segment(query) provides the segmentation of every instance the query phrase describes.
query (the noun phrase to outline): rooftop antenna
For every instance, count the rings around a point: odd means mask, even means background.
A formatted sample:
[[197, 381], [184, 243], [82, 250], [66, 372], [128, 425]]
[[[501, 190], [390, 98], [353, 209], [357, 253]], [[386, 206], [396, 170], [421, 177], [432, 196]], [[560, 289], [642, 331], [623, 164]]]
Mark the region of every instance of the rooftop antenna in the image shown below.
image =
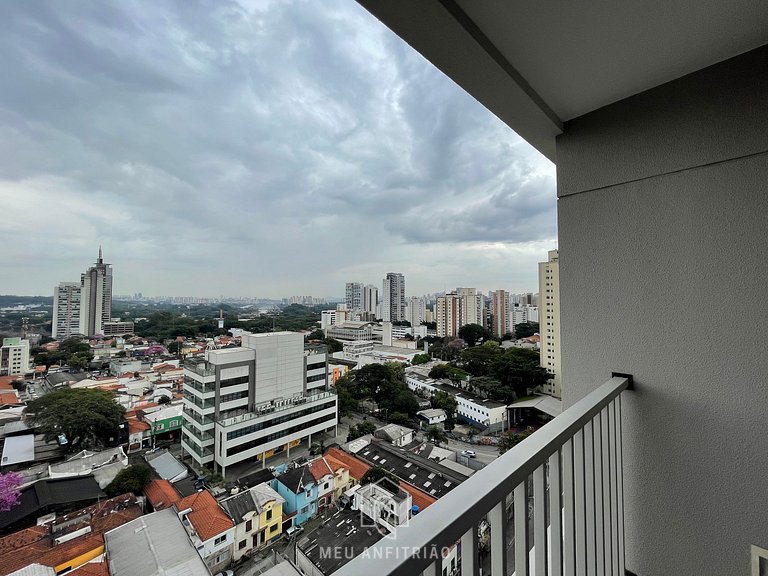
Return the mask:
[[100, 264], [103, 262], [102, 251], [102, 247], [100, 243], [99, 247], [98, 258], [98, 262], [96, 262]]

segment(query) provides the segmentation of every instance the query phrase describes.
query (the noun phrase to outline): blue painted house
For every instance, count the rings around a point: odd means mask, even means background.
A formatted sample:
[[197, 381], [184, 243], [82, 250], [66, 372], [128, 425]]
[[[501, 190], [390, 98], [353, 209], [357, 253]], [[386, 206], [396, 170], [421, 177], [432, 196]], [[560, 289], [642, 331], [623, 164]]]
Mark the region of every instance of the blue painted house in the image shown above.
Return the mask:
[[292, 526], [296, 527], [300, 526], [317, 513], [318, 489], [313, 476], [307, 466], [301, 466], [289, 470], [275, 478], [273, 482], [273, 487], [285, 500], [283, 507], [283, 529], [286, 530]]

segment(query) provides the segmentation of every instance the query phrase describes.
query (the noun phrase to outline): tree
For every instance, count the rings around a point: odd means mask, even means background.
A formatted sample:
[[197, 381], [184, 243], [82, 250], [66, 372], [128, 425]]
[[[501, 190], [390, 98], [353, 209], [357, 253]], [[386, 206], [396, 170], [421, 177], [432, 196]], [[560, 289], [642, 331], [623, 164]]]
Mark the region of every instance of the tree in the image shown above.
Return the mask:
[[520, 433], [508, 432], [502, 435], [499, 442], [499, 451], [501, 455], [516, 445], [532, 434], [527, 430]]
[[432, 397], [431, 401], [433, 408], [443, 409], [448, 416], [452, 416], [456, 411], [457, 407], [457, 401], [454, 395], [448, 393], [442, 390], [437, 390]]
[[421, 353], [423, 354], [416, 354], [411, 361], [412, 366], [413, 365], [418, 365], [426, 363], [430, 361], [431, 359], [430, 355], [425, 353]]
[[368, 434], [372, 434], [376, 429], [376, 425], [371, 422], [366, 420], [361, 422], [356, 425], [352, 425], [349, 429], [347, 441], [349, 442], [353, 440]]
[[167, 349], [170, 354], [180, 354], [182, 349], [183, 343], [176, 341], [172, 341], [167, 345]]
[[393, 412], [387, 416], [390, 423], [399, 425], [411, 428], [416, 428], [417, 426], [409, 415], [405, 413], [399, 412]]
[[0, 512], [6, 512], [19, 502], [20, 494], [20, 487], [23, 483], [24, 479], [22, 475], [16, 472], [8, 472], [6, 473], [0, 473]]
[[325, 344], [328, 348], [328, 353], [331, 354], [343, 351], [343, 344], [339, 341], [335, 339], [331, 338], [327, 338], [323, 340]]
[[163, 395], [158, 398], [157, 403], [160, 405], [169, 404], [171, 401], [171, 397], [164, 395]]
[[442, 430], [435, 426], [430, 426], [426, 432], [426, 438], [430, 441], [439, 446], [441, 442], [446, 441], [446, 436]]
[[473, 347], [478, 343], [492, 338], [492, 335], [489, 330], [478, 324], [467, 324], [460, 327], [457, 335], [466, 342], [469, 347]]
[[433, 367], [428, 374], [429, 378], [436, 379], [442, 379], [450, 377], [450, 367], [446, 364], [440, 364]]
[[119, 423], [123, 420], [124, 408], [115, 402], [110, 392], [96, 389], [72, 389], [66, 388], [45, 395], [28, 403], [25, 412], [29, 415], [33, 425], [38, 426], [40, 433], [44, 434], [47, 440], [52, 440], [62, 434], [68, 439], [70, 448], [81, 443], [104, 443], [115, 434]]
[[520, 348], [510, 348], [494, 363], [493, 374], [503, 385], [513, 387], [516, 397], [522, 397], [528, 394], [528, 390], [544, 385], [550, 377], [544, 368], [540, 367], [540, 357], [537, 351]]
[[110, 484], [105, 489], [106, 494], [111, 497], [117, 496], [131, 492], [137, 495], [141, 494], [145, 486], [150, 482], [151, 476], [151, 472], [148, 466], [141, 464], [138, 464], [129, 466], [118, 473]]
[[520, 323], [515, 325], [515, 338], [520, 339], [532, 336], [539, 331], [539, 323], [533, 322], [526, 322], [524, 323]]
[[323, 330], [319, 329], [316, 329], [313, 331], [304, 338], [308, 341], [313, 340], [324, 340], [325, 338], [325, 334]]

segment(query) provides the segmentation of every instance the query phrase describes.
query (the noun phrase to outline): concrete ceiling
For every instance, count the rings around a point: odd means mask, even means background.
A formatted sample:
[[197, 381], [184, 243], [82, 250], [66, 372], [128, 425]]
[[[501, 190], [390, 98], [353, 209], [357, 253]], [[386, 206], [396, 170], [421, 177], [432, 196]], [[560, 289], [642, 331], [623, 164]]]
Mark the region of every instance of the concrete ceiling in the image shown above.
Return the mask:
[[768, 43], [768, 0], [695, 1], [655, 0], [552, 0], [548, 1], [514, 0], [358, 0], [362, 5], [548, 157], [555, 161], [555, 137], [561, 132], [563, 122]]

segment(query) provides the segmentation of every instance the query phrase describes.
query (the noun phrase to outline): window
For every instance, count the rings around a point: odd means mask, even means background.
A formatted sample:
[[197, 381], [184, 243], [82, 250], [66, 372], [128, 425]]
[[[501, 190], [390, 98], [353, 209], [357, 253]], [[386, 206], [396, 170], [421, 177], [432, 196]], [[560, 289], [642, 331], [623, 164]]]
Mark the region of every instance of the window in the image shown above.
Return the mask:
[[244, 541], [239, 542], [238, 547], [239, 550], [241, 550], [245, 548], [247, 544], [247, 540], [242, 540]]
[[252, 529], [252, 520], [247, 520], [245, 528], [246, 532], [250, 532]]
[[275, 524], [270, 527], [269, 532], [272, 533], [276, 532], [278, 529], [278, 524]]
[[214, 545], [218, 545], [226, 541], [227, 537], [226, 534], [215, 539], [214, 544]]
[[268, 509], [266, 513], [266, 520], [269, 521], [272, 519], [272, 509]]

